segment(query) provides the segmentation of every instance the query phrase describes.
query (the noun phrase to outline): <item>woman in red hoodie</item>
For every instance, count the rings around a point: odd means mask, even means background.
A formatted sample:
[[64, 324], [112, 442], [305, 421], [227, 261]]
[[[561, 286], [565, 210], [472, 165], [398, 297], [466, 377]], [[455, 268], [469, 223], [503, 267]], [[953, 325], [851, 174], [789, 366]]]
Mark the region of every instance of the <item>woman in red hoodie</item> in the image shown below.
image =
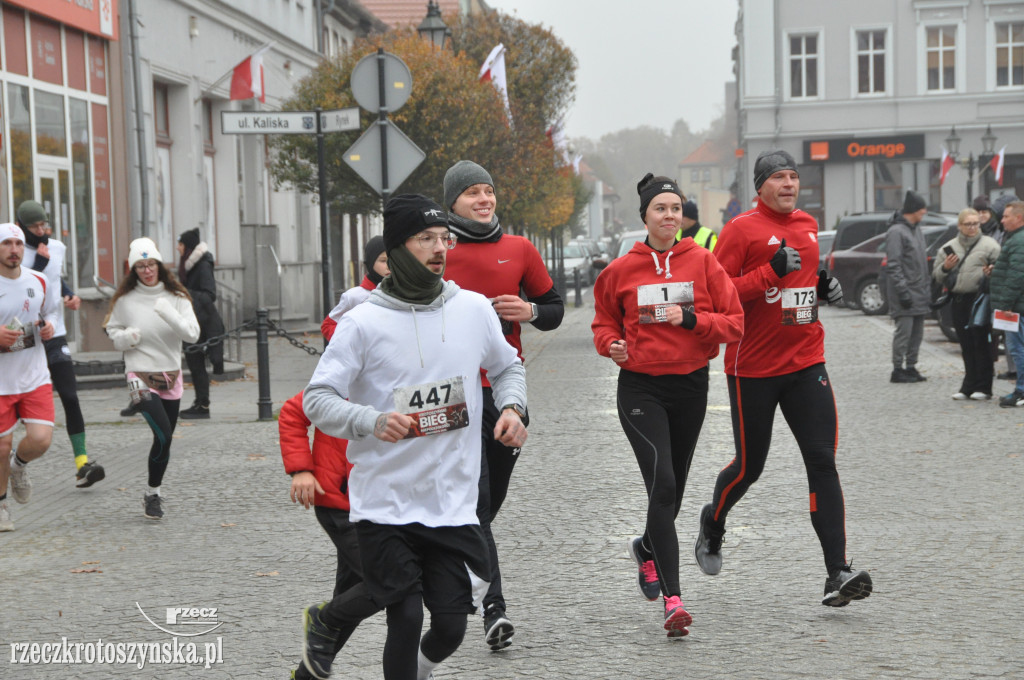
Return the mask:
[[679, 511], [690, 464], [706, 411], [709, 374], [707, 362], [718, 354], [720, 344], [739, 340], [743, 331], [743, 311], [733, 284], [714, 256], [687, 237], [677, 241], [685, 198], [674, 180], [649, 173], [638, 184], [640, 212], [649, 236], [603, 270], [594, 285], [595, 317], [592, 326], [596, 351], [619, 364], [617, 403], [620, 422], [637, 459], [649, 499], [645, 534], [629, 541], [628, 552], [638, 565], [640, 590], [650, 601], [664, 595], [666, 629], [670, 638], [687, 635], [692, 619], [680, 601], [678, 542], [674, 522]]

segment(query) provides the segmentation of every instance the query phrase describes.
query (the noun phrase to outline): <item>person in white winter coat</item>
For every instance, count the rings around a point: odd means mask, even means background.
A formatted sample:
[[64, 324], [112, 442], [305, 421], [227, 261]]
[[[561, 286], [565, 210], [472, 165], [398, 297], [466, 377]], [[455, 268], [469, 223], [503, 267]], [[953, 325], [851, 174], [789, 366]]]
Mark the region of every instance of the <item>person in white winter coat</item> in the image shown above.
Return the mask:
[[[391, 199], [384, 211], [384, 241], [390, 273], [365, 301], [344, 314], [304, 394], [303, 408], [312, 422], [328, 435], [348, 439], [350, 520], [355, 523], [364, 568], [364, 587], [377, 608], [387, 608], [388, 633], [384, 651], [384, 680], [411, 680], [428, 677], [433, 669], [456, 650], [465, 635], [466, 617], [480, 607], [490, 573], [488, 551], [476, 511], [479, 487], [482, 408], [481, 368], [488, 372], [495, 402], [503, 406], [492, 435], [508, 446], [522, 446], [527, 434], [521, 418], [526, 406], [525, 372], [514, 348], [506, 342], [489, 299], [443, 279], [447, 252], [456, 242], [441, 206], [421, 195], [400, 195]], [[325, 604], [305, 610], [304, 665], [316, 678], [328, 678], [338, 642], [351, 627], [374, 612], [366, 611], [365, 600], [342, 593]], [[420, 639], [424, 605], [430, 612], [430, 628]]]
[[182, 342], [196, 342], [201, 331], [188, 292], [165, 265], [155, 243], [146, 237], [131, 241], [128, 259], [130, 272], [121, 282], [111, 301], [110, 310], [103, 326], [117, 349], [123, 351], [127, 382], [132, 400], [151, 428], [154, 435], [149, 455], [148, 484], [143, 498], [144, 516], [158, 521], [164, 516], [160, 489], [169, 459], [171, 440], [177, 422], [183, 387], [181, 366]]

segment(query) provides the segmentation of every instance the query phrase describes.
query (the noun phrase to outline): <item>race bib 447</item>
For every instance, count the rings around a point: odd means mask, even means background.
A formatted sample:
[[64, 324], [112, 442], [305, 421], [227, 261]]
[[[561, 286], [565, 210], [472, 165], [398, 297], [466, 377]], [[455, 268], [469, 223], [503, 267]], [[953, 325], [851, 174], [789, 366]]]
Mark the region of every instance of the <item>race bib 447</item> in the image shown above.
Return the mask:
[[393, 392], [396, 411], [414, 418], [414, 424], [405, 438], [433, 435], [467, 427], [469, 423], [468, 413], [462, 376], [458, 376], [440, 381], [405, 387], [395, 388]]

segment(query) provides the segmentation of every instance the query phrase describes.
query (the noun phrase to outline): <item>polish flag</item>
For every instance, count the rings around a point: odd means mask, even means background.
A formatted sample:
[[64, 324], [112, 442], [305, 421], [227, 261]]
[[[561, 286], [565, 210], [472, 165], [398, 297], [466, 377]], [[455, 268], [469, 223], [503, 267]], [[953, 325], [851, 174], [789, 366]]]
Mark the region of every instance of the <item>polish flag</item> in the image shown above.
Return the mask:
[[479, 75], [479, 82], [491, 82], [501, 93], [510, 122], [511, 120], [509, 101], [507, 91], [507, 81], [505, 59], [506, 48], [500, 42], [490, 53], [482, 65]]
[[1003, 171], [1004, 167], [1005, 145], [991, 160], [989, 164], [992, 170], [994, 176], [999, 185], [1002, 186], [1003, 182]]
[[953, 158], [943, 146], [940, 164], [940, 186], [943, 184], [948, 173], [955, 163]]
[[265, 103], [263, 55], [271, 46], [270, 45], [261, 48], [245, 59], [233, 69], [230, 92], [230, 100], [241, 100], [256, 98]]

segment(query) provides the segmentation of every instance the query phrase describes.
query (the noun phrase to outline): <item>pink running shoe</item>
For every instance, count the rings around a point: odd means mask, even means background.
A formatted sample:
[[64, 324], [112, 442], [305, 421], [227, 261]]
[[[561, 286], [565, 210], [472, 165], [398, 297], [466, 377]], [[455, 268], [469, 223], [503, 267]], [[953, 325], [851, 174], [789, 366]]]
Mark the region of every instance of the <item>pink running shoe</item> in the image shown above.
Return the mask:
[[668, 637], [681, 637], [689, 634], [688, 626], [692, 624], [692, 617], [684, 608], [679, 596], [671, 596], [664, 598], [665, 606], [665, 618], [664, 627], [668, 632]]

